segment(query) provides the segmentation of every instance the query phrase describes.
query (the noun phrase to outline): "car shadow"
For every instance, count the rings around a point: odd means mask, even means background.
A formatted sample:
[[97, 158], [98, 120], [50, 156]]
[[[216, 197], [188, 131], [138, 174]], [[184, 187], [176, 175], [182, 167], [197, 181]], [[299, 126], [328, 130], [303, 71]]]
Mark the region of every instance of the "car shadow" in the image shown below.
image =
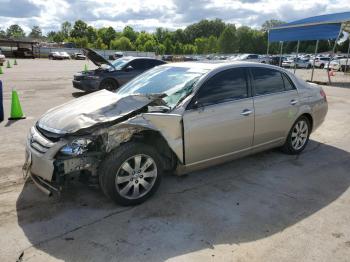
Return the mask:
[[35, 247], [34, 252], [38, 250], [65, 261], [97, 260], [148, 261], [164, 261], [168, 259], [204, 249], [213, 249], [220, 244], [236, 245], [257, 240], [271, 236], [305, 219], [333, 202], [350, 187], [350, 152], [325, 144], [311, 141], [303, 154], [296, 156], [283, 155], [277, 150], [268, 151], [181, 177], [171, 176], [164, 177], [160, 188], [156, 195], [146, 202], [136, 207], [123, 207], [115, 205], [106, 199], [99, 190], [89, 188], [83, 185], [73, 183], [60, 199], [44, 197], [31, 182], [26, 184], [17, 201], [18, 223], [31, 244]]
[[91, 93], [92, 92], [87, 92], [81, 91], [83, 92], [73, 92], [72, 95], [74, 98], [78, 98]]

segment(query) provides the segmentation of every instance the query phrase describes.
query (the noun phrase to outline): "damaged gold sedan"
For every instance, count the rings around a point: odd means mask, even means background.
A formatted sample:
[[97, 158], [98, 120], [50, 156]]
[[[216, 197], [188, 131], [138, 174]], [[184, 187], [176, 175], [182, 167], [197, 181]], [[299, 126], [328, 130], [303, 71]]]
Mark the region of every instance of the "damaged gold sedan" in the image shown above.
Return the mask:
[[78, 176], [97, 181], [105, 195], [122, 205], [133, 205], [143, 202], [157, 190], [164, 172], [169, 171], [179, 174], [185, 173], [271, 148], [280, 146], [287, 153], [298, 154], [306, 147], [310, 133], [322, 123], [327, 112], [327, 102], [325, 94], [320, 87], [308, 84], [284, 69], [262, 64], [238, 62], [231, 63], [181, 63], [158, 66], [144, 73], [123, 86], [115, 92], [103, 90], [72, 101], [52, 109], [42, 116], [30, 130], [27, 141], [25, 170], [40, 189], [49, 195], [62, 190], [71, 176]]

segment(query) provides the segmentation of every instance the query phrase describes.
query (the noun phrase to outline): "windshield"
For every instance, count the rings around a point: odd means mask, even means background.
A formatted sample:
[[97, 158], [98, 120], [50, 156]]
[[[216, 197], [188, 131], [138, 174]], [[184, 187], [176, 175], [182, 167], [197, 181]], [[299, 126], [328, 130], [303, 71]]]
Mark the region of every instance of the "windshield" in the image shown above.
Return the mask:
[[117, 93], [121, 95], [144, 94], [166, 94], [166, 97], [163, 98], [164, 102], [171, 108], [175, 106], [184, 98], [191, 93], [194, 85], [202, 75], [203, 75], [209, 70], [196, 68], [180, 67], [163, 66], [161, 67], [156, 67], [135, 78], [123, 86]]
[[130, 60], [131, 59], [125, 59], [119, 58], [121, 59], [118, 59], [112, 62], [112, 64], [117, 70], [121, 70], [125, 64], [126, 65]]

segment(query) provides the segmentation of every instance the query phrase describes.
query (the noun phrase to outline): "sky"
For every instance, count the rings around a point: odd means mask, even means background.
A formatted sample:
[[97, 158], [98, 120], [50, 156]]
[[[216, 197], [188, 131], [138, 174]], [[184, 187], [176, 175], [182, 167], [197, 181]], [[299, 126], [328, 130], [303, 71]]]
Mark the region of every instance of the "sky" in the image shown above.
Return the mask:
[[271, 19], [279, 19], [287, 22], [311, 16], [330, 13], [350, 11], [350, 0], [79, 0], [0, 0], [0, 28], [5, 29], [12, 24], [19, 24], [29, 34], [31, 26], [38, 25], [42, 28], [44, 34], [50, 31], [59, 29], [62, 22], [67, 21], [74, 23], [75, 20], [82, 19], [90, 25], [97, 27], [111, 26], [120, 32], [127, 24], [138, 30], [153, 31], [158, 27], [165, 27], [171, 29], [183, 28], [187, 25], [205, 19], [219, 18], [226, 22], [233, 23], [238, 26], [245, 25], [257, 28], [265, 21]]

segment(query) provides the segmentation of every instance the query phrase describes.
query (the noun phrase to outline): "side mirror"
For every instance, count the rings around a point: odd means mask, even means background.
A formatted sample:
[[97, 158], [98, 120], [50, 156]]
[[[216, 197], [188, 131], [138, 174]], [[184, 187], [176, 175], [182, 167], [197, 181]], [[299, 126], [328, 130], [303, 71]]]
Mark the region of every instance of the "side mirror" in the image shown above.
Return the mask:
[[124, 71], [128, 72], [129, 71], [131, 71], [135, 69], [130, 65], [126, 67], [125, 66]]

